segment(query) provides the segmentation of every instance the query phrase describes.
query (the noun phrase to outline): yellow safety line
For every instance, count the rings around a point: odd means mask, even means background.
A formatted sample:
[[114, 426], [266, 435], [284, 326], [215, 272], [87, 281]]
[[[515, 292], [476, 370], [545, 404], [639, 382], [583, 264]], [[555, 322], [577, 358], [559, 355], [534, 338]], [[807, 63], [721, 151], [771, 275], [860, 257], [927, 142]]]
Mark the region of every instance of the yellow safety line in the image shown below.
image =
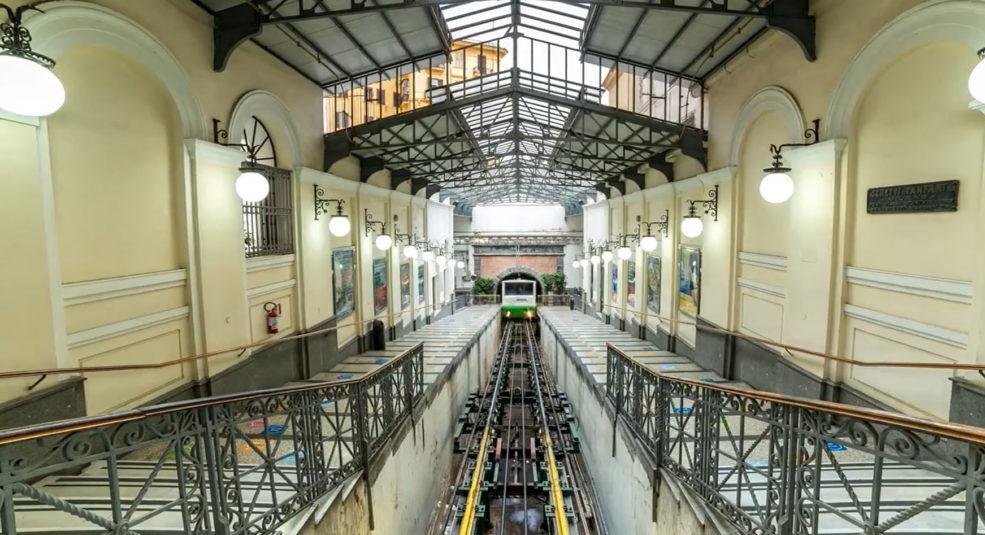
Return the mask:
[[568, 525], [563, 500], [562, 492], [551, 441], [548, 433], [545, 429], [544, 434], [544, 442], [547, 455], [548, 472], [550, 481], [552, 499], [554, 507], [555, 521], [558, 528], [558, 535], [569, 535]]
[[475, 508], [479, 493], [485, 461], [486, 451], [489, 435], [489, 426], [487, 426], [483, 434], [481, 441], [480, 448], [472, 478], [468, 497], [459, 532], [459, 535], [472, 535], [475, 518]]

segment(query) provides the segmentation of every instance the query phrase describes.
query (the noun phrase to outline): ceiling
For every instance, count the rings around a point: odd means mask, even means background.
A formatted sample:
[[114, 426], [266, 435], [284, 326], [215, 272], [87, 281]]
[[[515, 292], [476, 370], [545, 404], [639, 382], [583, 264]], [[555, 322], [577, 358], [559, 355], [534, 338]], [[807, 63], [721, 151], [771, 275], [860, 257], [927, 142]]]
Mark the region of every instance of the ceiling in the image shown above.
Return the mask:
[[[363, 159], [363, 180], [378, 169], [390, 169], [394, 187], [409, 179], [413, 190], [450, 197], [463, 212], [482, 202], [557, 202], [577, 211], [588, 193], [625, 190], [628, 181], [642, 185], [642, 165], [660, 169], [672, 180], [668, 158], [680, 151], [702, 161], [704, 153], [703, 81], [768, 30], [782, 31], [800, 46], [807, 60], [814, 60], [814, 21], [807, 0], [414, 0], [192, 0], [214, 15], [214, 67], [220, 71], [241, 42], [250, 39], [328, 91], [337, 93], [447, 61], [452, 43], [466, 41], [501, 47], [509, 51], [494, 71], [463, 81], [450, 80], [428, 92], [431, 104], [326, 135], [326, 169], [339, 158], [352, 155]], [[625, 74], [626, 91], [611, 91], [613, 71]], [[612, 100], [618, 92], [623, 102]]]

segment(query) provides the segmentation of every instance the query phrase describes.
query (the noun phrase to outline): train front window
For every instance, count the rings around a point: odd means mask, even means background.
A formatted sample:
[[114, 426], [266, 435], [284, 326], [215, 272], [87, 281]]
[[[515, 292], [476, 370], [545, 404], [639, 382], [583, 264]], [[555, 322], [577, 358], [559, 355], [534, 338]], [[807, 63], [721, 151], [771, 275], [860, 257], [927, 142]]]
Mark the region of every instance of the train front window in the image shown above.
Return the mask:
[[534, 294], [533, 284], [506, 284], [504, 287], [504, 295], [511, 296], [529, 296]]

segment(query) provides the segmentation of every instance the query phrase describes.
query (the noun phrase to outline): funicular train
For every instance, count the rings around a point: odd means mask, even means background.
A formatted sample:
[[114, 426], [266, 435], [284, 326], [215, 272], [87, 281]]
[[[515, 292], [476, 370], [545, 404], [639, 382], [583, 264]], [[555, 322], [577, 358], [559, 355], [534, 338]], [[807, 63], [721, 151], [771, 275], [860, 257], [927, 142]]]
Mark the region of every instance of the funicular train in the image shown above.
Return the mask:
[[536, 282], [531, 280], [516, 279], [502, 281], [501, 286], [501, 314], [504, 319], [522, 319], [535, 320], [537, 315]]

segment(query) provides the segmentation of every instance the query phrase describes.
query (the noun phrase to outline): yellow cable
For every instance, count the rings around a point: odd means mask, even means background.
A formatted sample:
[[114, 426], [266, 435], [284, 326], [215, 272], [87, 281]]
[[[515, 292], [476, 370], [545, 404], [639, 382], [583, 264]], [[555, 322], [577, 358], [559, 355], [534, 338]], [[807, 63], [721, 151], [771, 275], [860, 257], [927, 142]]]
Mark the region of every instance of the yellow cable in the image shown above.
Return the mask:
[[472, 535], [475, 518], [475, 507], [478, 499], [482, 476], [484, 470], [486, 450], [489, 436], [489, 426], [487, 426], [484, 432], [481, 440], [479, 454], [476, 460], [476, 464], [471, 481], [468, 497], [459, 532], [459, 535]]
[[548, 433], [545, 429], [544, 436], [544, 441], [547, 457], [548, 471], [551, 488], [551, 494], [554, 507], [555, 520], [558, 530], [558, 535], [569, 535], [567, 519], [563, 499], [559, 477], [557, 470], [552, 444]]

